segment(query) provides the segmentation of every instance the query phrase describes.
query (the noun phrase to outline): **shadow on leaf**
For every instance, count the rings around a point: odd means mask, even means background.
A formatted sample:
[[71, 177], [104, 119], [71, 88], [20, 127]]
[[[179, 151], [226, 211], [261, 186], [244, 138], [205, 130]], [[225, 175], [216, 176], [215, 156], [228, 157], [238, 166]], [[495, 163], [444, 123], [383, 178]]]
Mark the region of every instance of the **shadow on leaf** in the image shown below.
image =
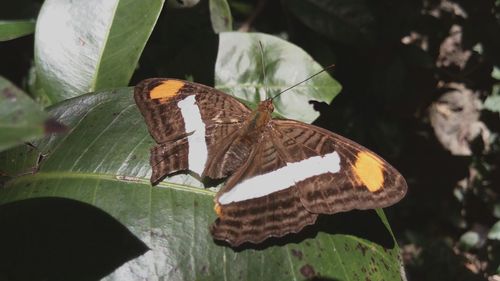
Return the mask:
[[38, 198], [20, 201], [0, 206], [0, 224], [2, 228], [0, 235], [0, 280], [99, 280], [113, 271], [122, 264], [144, 253], [148, 250], [147, 246], [112, 217], [100, 210], [87, 204], [72, 200], [59, 198]]

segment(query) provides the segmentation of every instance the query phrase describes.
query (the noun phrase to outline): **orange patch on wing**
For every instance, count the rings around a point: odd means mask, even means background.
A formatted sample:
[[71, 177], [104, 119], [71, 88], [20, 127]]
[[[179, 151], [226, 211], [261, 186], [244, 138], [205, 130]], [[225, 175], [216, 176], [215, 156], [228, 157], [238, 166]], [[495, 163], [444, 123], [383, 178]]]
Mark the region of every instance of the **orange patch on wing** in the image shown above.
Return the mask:
[[357, 157], [356, 163], [353, 168], [356, 175], [361, 182], [367, 187], [370, 192], [375, 192], [383, 187], [384, 179], [383, 173], [384, 167], [380, 160], [374, 155], [368, 152], [359, 152], [356, 157]]
[[182, 87], [184, 86], [184, 82], [176, 80], [168, 80], [166, 81], [152, 89], [150, 93], [150, 98], [153, 99], [161, 99], [168, 100], [177, 94]]

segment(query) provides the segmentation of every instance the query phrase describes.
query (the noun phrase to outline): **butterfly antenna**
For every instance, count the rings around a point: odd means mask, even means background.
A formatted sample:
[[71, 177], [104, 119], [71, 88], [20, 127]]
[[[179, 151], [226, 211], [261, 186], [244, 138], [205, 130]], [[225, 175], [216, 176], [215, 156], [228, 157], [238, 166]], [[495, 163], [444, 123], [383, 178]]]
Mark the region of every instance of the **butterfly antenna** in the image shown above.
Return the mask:
[[261, 63], [263, 76], [263, 80], [264, 88], [266, 94], [266, 98], [268, 95], [268, 91], [266, 81], [265, 63], [264, 58], [264, 51], [263, 46], [260, 40], [259, 41], [260, 50], [261, 56]]
[[316, 76], [334, 67], [335, 65], [333, 64], [331, 65], [330, 65], [320, 71], [316, 73], [304, 80], [293, 85], [278, 93], [278, 94], [271, 98], [271, 100], [272, 100], [289, 90], [305, 82], [306, 82]]

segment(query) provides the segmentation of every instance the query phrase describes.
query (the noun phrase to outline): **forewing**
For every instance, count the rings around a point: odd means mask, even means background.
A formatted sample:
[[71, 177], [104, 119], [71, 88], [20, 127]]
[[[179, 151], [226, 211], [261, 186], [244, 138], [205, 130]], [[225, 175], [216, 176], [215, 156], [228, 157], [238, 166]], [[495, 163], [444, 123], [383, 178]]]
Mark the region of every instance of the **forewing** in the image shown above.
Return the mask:
[[324, 155], [334, 152], [338, 153], [340, 164], [340, 170], [335, 173], [325, 173], [318, 176], [311, 177], [297, 183], [296, 187], [300, 194], [301, 202], [310, 212], [330, 214], [355, 209], [369, 209], [386, 207], [399, 201], [406, 194], [407, 185], [401, 174], [394, 168], [379, 156], [359, 144], [324, 129], [311, 125], [291, 120], [274, 120], [273, 127], [284, 135], [284, 139], [299, 145], [320, 155]]
[[141, 112], [145, 119], [150, 133], [158, 145], [151, 150], [151, 156], [150, 160], [153, 170], [151, 182], [156, 183], [168, 174], [188, 169], [202, 175], [208, 159], [215, 153], [222, 143], [233, 137], [250, 111], [247, 107], [234, 98], [215, 89], [199, 84], [175, 79], [153, 78], [142, 81], [135, 87], [134, 98]]
[[250, 111], [245, 105], [228, 95], [213, 88], [203, 85], [191, 82], [181, 80], [165, 78], [152, 78], [141, 81], [135, 88], [134, 95], [136, 103], [147, 122], [149, 131], [157, 143], [162, 143], [166, 141], [174, 139], [186, 133], [184, 123], [178, 102], [193, 94], [196, 98], [196, 102], [202, 117], [205, 122], [230, 123], [230, 124], [239, 123], [243, 121]]

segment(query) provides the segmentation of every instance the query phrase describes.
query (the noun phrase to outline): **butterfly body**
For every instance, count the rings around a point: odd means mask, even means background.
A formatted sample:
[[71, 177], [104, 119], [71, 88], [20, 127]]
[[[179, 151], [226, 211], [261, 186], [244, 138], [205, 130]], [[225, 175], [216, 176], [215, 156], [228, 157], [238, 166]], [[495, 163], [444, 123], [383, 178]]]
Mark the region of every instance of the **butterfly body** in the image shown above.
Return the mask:
[[274, 108], [271, 100], [265, 100], [259, 104], [258, 108], [250, 113], [246, 119], [242, 123], [241, 128], [237, 130], [237, 136], [232, 142], [232, 147], [238, 147], [241, 145], [235, 145], [235, 143], [246, 143], [248, 147], [253, 147], [257, 143], [261, 141], [263, 132], [270, 123], [269, 121], [271, 121]]
[[294, 120], [272, 119], [273, 104], [271, 99], [262, 101], [253, 111], [234, 98], [213, 88], [190, 82], [172, 79], [152, 78], [143, 81], [136, 86], [134, 96], [137, 104], [147, 123], [150, 133], [159, 145], [151, 148], [152, 183], [156, 184], [164, 177], [176, 172], [189, 170], [203, 177], [218, 179], [227, 177], [227, 181], [215, 197], [215, 208], [218, 218], [210, 229], [214, 239], [227, 241], [231, 246], [237, 246], [245, 242], [259, 243], [270, 237], [280, 237], [288, 233], [298, 232], [305, 226], [315, 222], [319, 214], [329, 214], [356, 209], [369, 209], [389, 206], [400, 200], [405, 195], [407, 187], [404, 178], [390, 165], [374, 153], [354, 142], [321, 128]]

